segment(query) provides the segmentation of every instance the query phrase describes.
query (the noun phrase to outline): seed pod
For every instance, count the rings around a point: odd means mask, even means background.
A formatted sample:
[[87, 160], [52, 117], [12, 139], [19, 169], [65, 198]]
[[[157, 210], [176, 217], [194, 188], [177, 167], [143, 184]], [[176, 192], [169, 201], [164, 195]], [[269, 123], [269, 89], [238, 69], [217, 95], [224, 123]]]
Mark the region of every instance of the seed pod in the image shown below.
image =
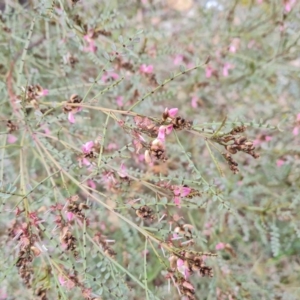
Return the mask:
[[245, 142], [247, 139], [245, 136], [243, 136], [235, 140], [235, 143], [239, 145]]
[[226, 144], [225, 149], [228, 151], [232, 154], [236, 154], [237, 152], [236, 148], [235, 150], [233, 146], [234, 145], [227, 145]]

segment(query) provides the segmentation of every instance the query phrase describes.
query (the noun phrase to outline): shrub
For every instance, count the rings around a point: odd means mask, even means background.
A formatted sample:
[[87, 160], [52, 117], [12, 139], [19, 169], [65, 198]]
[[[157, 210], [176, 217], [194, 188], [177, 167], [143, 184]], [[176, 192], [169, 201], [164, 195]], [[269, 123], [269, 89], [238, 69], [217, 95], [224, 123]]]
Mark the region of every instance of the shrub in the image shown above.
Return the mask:
[[296, 18], [299, 4], [291, 0], [282, 2], [173, 0], [161, 1], [61, 1], [18, 1], [1, 6], [1, 40], [0, 63], [1, 122], [2, 128], [0, 156], [1, 240], [1, 280], [0, 299], [201, 299], [298, 299], [298, 258], [300, 230], [298, 207], [299, 201], [299, 131], [300, 125], [299, 78], [299, 23]]

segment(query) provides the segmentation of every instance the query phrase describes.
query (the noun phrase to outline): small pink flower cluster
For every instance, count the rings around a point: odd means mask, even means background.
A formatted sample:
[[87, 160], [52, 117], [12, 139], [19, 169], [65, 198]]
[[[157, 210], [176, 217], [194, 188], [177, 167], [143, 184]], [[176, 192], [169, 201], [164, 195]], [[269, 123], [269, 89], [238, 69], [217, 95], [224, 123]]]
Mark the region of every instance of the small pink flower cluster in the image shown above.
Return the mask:
[[217, 244], [215, 248], [215, 249], [219, 251], [220, 250], [226, 249], [225, 248], [226, 245], [223, 243], [221, 242]]
[[143, 64], [139, 67], [141, 68], [139, 69], [141, 73], [148, 74], [154, 73], [153, 72], [153, 65], [149, 65]]
[[97, 45], [96, 47], [95, 42], [93, 38], [94, 33], [95, 32], [91, 31], [89, 33], [84, 36], [84, 40], [87, 42], [87, 46], [84, 47], [83, 51], [86, 52], [90, 52], [95, 53], [97, 50]]
[[180, 207], [181, 199], [189, 195], [191, 191], [191, 188], [183, 186], [176, 186], [173, 191], [174, 195], [174, 203], [179, 207]]
[[[145, 161], [149, 164], [153, 162], [153, 156], [157, 158], [164, 158], [165, 146], [165, 141], [166, 135], [168, 135], [172, 132], [173, 128], [172, 124], [168, 125], [164, 125], [160, 126], [158, 130], [158, 134], [157, 138], [152, 141], [150, 146], [150, 150], [146, 150], [145, 153]], [[166, 120], [175, 118], [178, 112], [178, 108], [172, 108], [170, 109], [166, 108], [164, 114], [164, 119]]]
[[108, 71], [104, 73], [101, 79], [104, 83], [108, 82], [109, 80], [113, 80], [113, 81], [118, 79], [119, 77], [120, 76], [116, 73], [112, 71]]
[[[205, 72], [206, 79], [207, 78], [209, 78], [213, 76], [213, 75], [217, 77], [218, 77], [218, 71], [212, 67], [212, 66], [208, 64], [206, 67]], [[222, 74], [224, 77], [228, 77], [229, 75], [229, 70], [234, 69], [234, 65], [231, 64], [227, 62], [226, 61], [223, 65], [222, 70]]]
[[[94, 142], [92, 141], [90, 141], [82, 145], [81, 149], [84, 154], [89, 154], [92, 150], [94, 146]], [[83, 157], [81, 161], [83, 165], [90, 166], [91, 164], [89, 160], [85, 157]]]

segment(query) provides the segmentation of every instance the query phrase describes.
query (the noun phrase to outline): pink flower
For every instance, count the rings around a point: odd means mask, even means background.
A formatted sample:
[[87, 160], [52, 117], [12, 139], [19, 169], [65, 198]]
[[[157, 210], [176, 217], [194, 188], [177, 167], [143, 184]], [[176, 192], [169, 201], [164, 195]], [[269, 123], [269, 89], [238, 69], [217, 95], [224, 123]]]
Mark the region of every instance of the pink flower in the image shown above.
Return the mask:
[[74, 113], [70, 112], [68, 114], [68, 119], [70, 123], [74, 124], [75, 122], [75, 120]]
[[71, 212], [67, 212], [67, 218], [69, 222], [73, 220], [74, 214]]
[[9, 144], [12, 144], [16, 142], [17, 141], [17, 137], [13, 136], [15, 135], [9, 134], [8, 135], [8, 139], [7, 140]]
[[82, 145], [81, 150], [82, 148], [83, 153], [88, 154], [91, 152], [93, 147], [94, 147], [94, 142], [92, 141], [90, 141]]
[[225, 248], [225, 244], [221, 242], [219, 243], [215, 246], [216, 251], [217, 250], [223, 250]]
[[272, 136], [265, 136], [265, 141], [269, 142], [270, 141], [272, 140]]
[[123, 105], [123, 97], [121, 96], [117, 96], [116, 99], [117, 105], [120, 107], [124, 106]]
[[140, 71], [141, 73], [150, 74], [153, 72], [153, 65], [149, 65], [147, 66], [146, 64], [142, 64], [140, 67]]
[[179, 65], [182, 64], [183, 60], [183, 55], [176, 55], [173, 61], [174, 66], [175, 65]]
[[92, 180], [90, 178], [87, 182], [87, 185], [93, 189], [96, 189], [96, 183]]
[[63, 275], [59, 275], [58, 278], [59, 282], [61, 286], [65, 286], [69, 289], [70, 289], [74, 288], [75, 284], [72, 280], [66, 279], [65, 280]]
[[126, 166], [122, 163], [120, 167], [120, 172], [119, 170], [118, 175], [122, 178], [126, 178], [128, 176], [126, 168]]
[[178, 260], [177, 258], [177, 267], [178, 271], [185, 277], [186, 280], [188, 278], [190, 274], [189, 275], [189, 270], [187, 266], [185, 265], [183, 260], [179, 258]]
[[286, 12], [290, 12], [292, 9], [292, 8], [296, 2], [296, 0], [285, 0], [284, 3], [285, 8]]
[[95, 53], [97, 49], [96, 44], [95, 46], [95, 42], [92, 38], [93, 33], [92, 32], [88, 33], [88, 34], [84, 36], [84, 38], [86, 41], [88, 45], [89, 46], [84, 47], [83, 51], [88, 52], [90, 52]]
[[44, 124], [42, 127], [44, 129], [44, 133], [48, 135], [52, 134], [51, 133], [51, 130], [50, 132], [49, 127]]
[[296, 125], [293, 129], [293, 135], [295, 135], [295, 136], [299, 134], [300, 120], [300, 113], [298, 113], [297, 116], [296, 121]]
[[120, 77], [119, 76], [117, 73], [111, 72], [107, 72], [105, 73], [104, 73], [101, 79], [102, 81], [106, 83], [109, 79], [116, 80]]
[[198, 97], [197, 96], [193, 96], [191, 100], [191, 105], [193, 108], [197, 108], [198, 106]]
[[158, 139], [160, 139], [163, 143], [165, 140], [165, 126], [160, 126], [158, 132], [157, 140]]
[[285, 161], [281, 159], [278, 159], [276, 162], [277, 167], [280, 167], [285, 164]]
[[109, 143], [107, 147], [107, 150], [114, 150], [118, 148], [118, 147], [116, 143]]
[[264, 1], [262, 0], [257, 0], [257, 3], [260, 4]]
[[47, 89], [42, 89], [39, 93], [40, 98], [41, 97], [46, 96], [49, 94], [49, 90]]
[[165, 131], [168, 136], [172, 131], [173, 129], [173, 124], [172, 124], [165, 126]]
[[207, 65], [205, 70], [205, 74], [206, 78], [210, 78], [212, 76], [213, 72], [213, 68], [209, 65]]
[[76, 113], [81, 111], [82, 109], [82, 107], [78, 106], [79, 107], [74, 107], [68, 114], [68, 118], [69, 122], [73, 124], [75, 123], [75, 119], [74, 114], [76, 114]]
[[225, 63], [223, 67], [223, 72], [222, 72], [224, 77], [227, 77], [229, 74], [229, 70], [234, 68], [234, 66], [229, 63]]
[[66, 281], [62, 275], [59, 275], [58, 278], [58, 280], [61, 286], [64, 286], [66, 282]]
[[173, 200], [176, 206], [180, 207], [181, 202], [181, 198], [179, 196], [175, 196]]
[[180, 207], [181, 199], [183, 197], [184, 197], [188, 196], [191, 191], [191, 188], [182, 186], [178, 186], [173, 189], [174, 196], [173, 200], [175, 204], [176, 205]]
[[91, 165], [90, 161], [86, 158], [82, 158], [81, 163], [86, 166], [90, 166]]
[[138, 157], [138, 161], [141, 162], [145, 160], [145, 155], [143, 154], [139, 154]]
[[237, 49], [238, 50], [240, 42], [240, 39], [238, 38], [234, 38], [231, 43], [229, 47], [229, 51], [233, 53], [236, 53]]
[[178, 112], [178, 108], [172, 108], [168, 110], [168, 116], [171, 118], [175, 118]]
[[183, 186], [180, 186], [176, 187], [173, 191], [175, 196], [186, 197], [191, 192], [191, 188]]
[[167, 126], [163, 126], [163, 125], [159, 127], [157, 139], [161, 141], [162, 142], [166, 141], [165, 140], [165, 136], [166, 134], [168, 135], [172, 132], [173, 128], [173, 125], [171, 124]]

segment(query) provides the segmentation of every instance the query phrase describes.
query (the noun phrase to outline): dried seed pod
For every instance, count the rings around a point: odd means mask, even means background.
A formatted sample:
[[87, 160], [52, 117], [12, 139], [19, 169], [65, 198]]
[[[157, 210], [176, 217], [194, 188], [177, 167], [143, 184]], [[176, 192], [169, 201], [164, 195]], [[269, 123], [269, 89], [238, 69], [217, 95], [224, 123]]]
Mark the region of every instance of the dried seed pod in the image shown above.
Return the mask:
[[236, 147], [232, 147], [235, 145], [227, 145], [226, 144], [225, 149], [231, 153], [232, 154], [236, 154], [237, 152], [238, 151], [234, 148]]
[[154, 216], [153, 214], [153, 210], [149, 207], [147, 205], [143, 205], [145, 206], [142, 206], [138, 209], [136, 211], [137, 216], [143, 219], [149, 219], [153, 220]]
[[17, 130], [18, 130], [18, 126], [14, 124], [11, 120], [8, 120], [6, 125], [8, 129], [8, 132], [11, 133]]
[[112, 249], [110, 247], [106, 247], [104, 250], [104, 253], [108, 256], [114, 259], [116, 254], [116, 252]]
[[173, 255], [169, 258], [170, 263], [170, 267], [172, 271], [175, 271], [177, 267], [177, 260], [178, 260], [177, 256]]
[[243, 144], [247, 139], [248, 138], [244, 136], [240, 136], [242, 137], [235, 139], [235, 143], [239, 145]]

